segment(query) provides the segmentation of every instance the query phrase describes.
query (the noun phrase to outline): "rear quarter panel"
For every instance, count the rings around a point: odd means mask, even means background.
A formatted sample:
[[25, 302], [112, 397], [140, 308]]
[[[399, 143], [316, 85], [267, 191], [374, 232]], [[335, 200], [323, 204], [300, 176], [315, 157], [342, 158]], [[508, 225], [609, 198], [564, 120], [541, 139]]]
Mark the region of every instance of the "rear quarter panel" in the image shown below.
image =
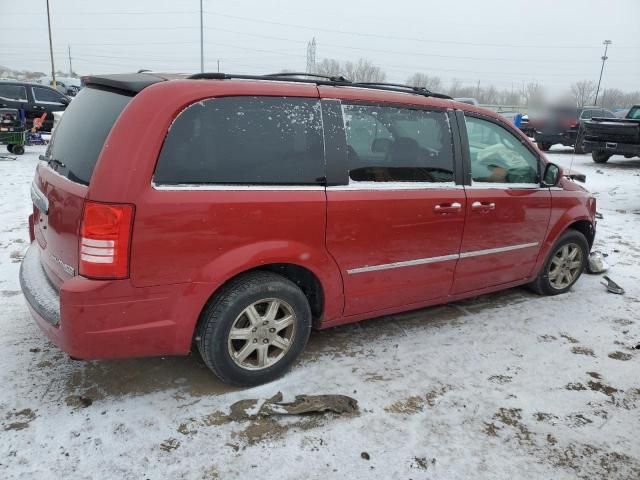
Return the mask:
[[172, 191], [151, 189], [138, 198], [132, 245], [131, 268], [132, 283], [137, 287], [189, 282], [196, 283], [211, 283], [211, 293], [226, 281], [241, 272], [268, 264], [287, 263], [303, 266], [313, 272], [322, 284], [326, 308], [324, 318], [332, 318], [342, 313], [342, 286], [339, 270], [325, 248], [326, 199], [324, 190], [280, 191], [235, 190], [231, 191]]
[[214, 80], [174, 80], [153, 85], [140, 92], [127, 106], [110, 132], [95, 168], [87, 198], [94, 201], [130, 203], [136, 205], [131, 252], [131, 280], [136, 287], [193, 282], [212, 286], [210, 293], [201, 300], [203, 305], [214, 290], [237, 273], [269, 263], [293, 263], [307, 268], [316, 274], [322, 285], [327, 309], [324, 314], [325, 319], [341, 315], [343, 306], [341, 277], [338, 268], [325, 250], [326, 195], [323, 189], [309, 190], [251, 190], [239, 188], [235, 190], [158, 190], [151, 185], [158, 156], [167, 132], [177, 115], [191, 104], [205, 99], [224, 96], [282, 96], [318, 98], [316, 85], [273, 82], [233, 82]]

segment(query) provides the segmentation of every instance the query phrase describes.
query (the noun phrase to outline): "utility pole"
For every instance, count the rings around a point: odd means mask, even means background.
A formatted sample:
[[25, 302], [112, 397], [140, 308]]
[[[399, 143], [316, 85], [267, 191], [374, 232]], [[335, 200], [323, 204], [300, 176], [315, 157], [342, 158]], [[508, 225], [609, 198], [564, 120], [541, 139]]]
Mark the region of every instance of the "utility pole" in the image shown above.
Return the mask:
[[203, 33], [202, 10], [202, 0], [200, 0], [200, 73], [204, 73], [204, 39]]
[[613, 42], [610, 40], [606, 40], [602, 43], [605, 45], [605, 49], [604, 54], [601, 58], [602, 60], [602, 65], [599, 79], [595, 97], [594, 105], [597, 105], [598, 96], [599, 92], [605, 64], [605, 61], [608, 59], [607, 54], [608, 46]]
[[481, 84], [480, 80], [478, 80], [476, 94], [476, 99], [478, 99], [480, 95], [480, 82]]
[[50, 54], [51, 67], [52, 77], [52, 86], [56, 89], [56, 82], [55, 71], [53, 51], [52, 45], [51, 22], [50, 17], [50, 13], [49, 0], [46, 0], [47, 11], [48, 31], [49, 38]]
[[218, 58], [217, 63], [217, 71], [219, 74], [220, 70], [220, 61]]
[[71, 52], [70, 45], [68, 45], [68, 51], [69, 69], [69, 76], [72, 77], [73, 77], [72, 60], [71, 56]]

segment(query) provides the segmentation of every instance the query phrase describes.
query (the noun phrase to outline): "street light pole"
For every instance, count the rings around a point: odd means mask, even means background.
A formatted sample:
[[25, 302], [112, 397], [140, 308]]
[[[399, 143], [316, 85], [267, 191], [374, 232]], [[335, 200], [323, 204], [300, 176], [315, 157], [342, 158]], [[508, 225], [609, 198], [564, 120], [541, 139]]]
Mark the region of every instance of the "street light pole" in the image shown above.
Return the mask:
[[204, 65], [203, 44], [203, 0], [200, 0], [200, 70], [202, 74], [204, 71]]
[[56, 89], [56, 80], [55, 73], [54, 58], [52, 44], [51, 24], [50, 17], [50, 13], [49, 0], [46, 0], [47, 11], [48, 31], [49, 38], [50, 54], [51, 67], [52, 77], [52, 86]]
[[602, 43], [605, 45], [605, 49], [604, 54], [601, 58], [602, 60], [602, 65], [599, 79], [595, 97], [594, 105], [597, 105], [598, 96], [600, 88], [603, 73], [605, 62], [608, 59], [607, 54], [608, 46], [612, 43], [611, 40], [606, 40]]

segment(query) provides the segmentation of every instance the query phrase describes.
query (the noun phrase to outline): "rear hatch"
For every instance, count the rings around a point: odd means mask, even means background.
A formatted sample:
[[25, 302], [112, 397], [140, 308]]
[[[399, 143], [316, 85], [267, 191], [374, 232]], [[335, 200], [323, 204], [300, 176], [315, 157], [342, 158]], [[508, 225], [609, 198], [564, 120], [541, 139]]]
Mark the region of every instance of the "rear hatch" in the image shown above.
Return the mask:
[[31, 191], [34, 207], [34, 230], [35, 238], [42, 250], [41, 261], [51, 282], [58, 288], [65, 279], [75, 276], [78, 271], [79, 234], [83, 211], [93, 171], [107, 137], [119, 115], [132, 98], [132, 94], [106, 87], [88, 86], [77, 95], [66, 110], [55, 130], [46, 152], [37, 168]]

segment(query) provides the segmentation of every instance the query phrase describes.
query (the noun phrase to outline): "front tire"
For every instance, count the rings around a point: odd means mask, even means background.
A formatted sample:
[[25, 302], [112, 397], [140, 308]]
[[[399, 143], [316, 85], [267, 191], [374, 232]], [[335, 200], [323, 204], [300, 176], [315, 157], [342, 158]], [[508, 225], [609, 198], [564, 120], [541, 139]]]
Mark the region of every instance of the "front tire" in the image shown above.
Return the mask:
[[585, 270], [588, 261], [589, 247], [587, 240], [583, 234], [576, 230], [568, 229], [560, 237], [553, 246], [547, 259], [536, 280], [531, 284], [531, 288], [540, 295], [555, 295], [566, 293], [576, 282]]
[[551, 144], [547, 142], [541, 142], [537, 144], [541, 151], [547, 151], [551, 148]]
[[11, 153], [14, 153], [12, 152], [13, 148], [13, 145], [11, 144], [7, 144], [6, 146], [7, 150]]
[[240, 386], [255, 386], [274, 380], [286, 372], [300, 355], [307, 343], [311, 329], [312, 317], [308, 300], [298, 286], [282, 276], [267, 271], [258, 271], [243, 274], [229, 282], [210, 302], [201, 315], [196, 341], [201, 355], [206, 365], [225, 383]]
[[592, 158], [595, 163], [601, 163], [599, 164], [605, 163], [609, 160], [612, 155], [605, 152], [593, 151], [592, 154]]

